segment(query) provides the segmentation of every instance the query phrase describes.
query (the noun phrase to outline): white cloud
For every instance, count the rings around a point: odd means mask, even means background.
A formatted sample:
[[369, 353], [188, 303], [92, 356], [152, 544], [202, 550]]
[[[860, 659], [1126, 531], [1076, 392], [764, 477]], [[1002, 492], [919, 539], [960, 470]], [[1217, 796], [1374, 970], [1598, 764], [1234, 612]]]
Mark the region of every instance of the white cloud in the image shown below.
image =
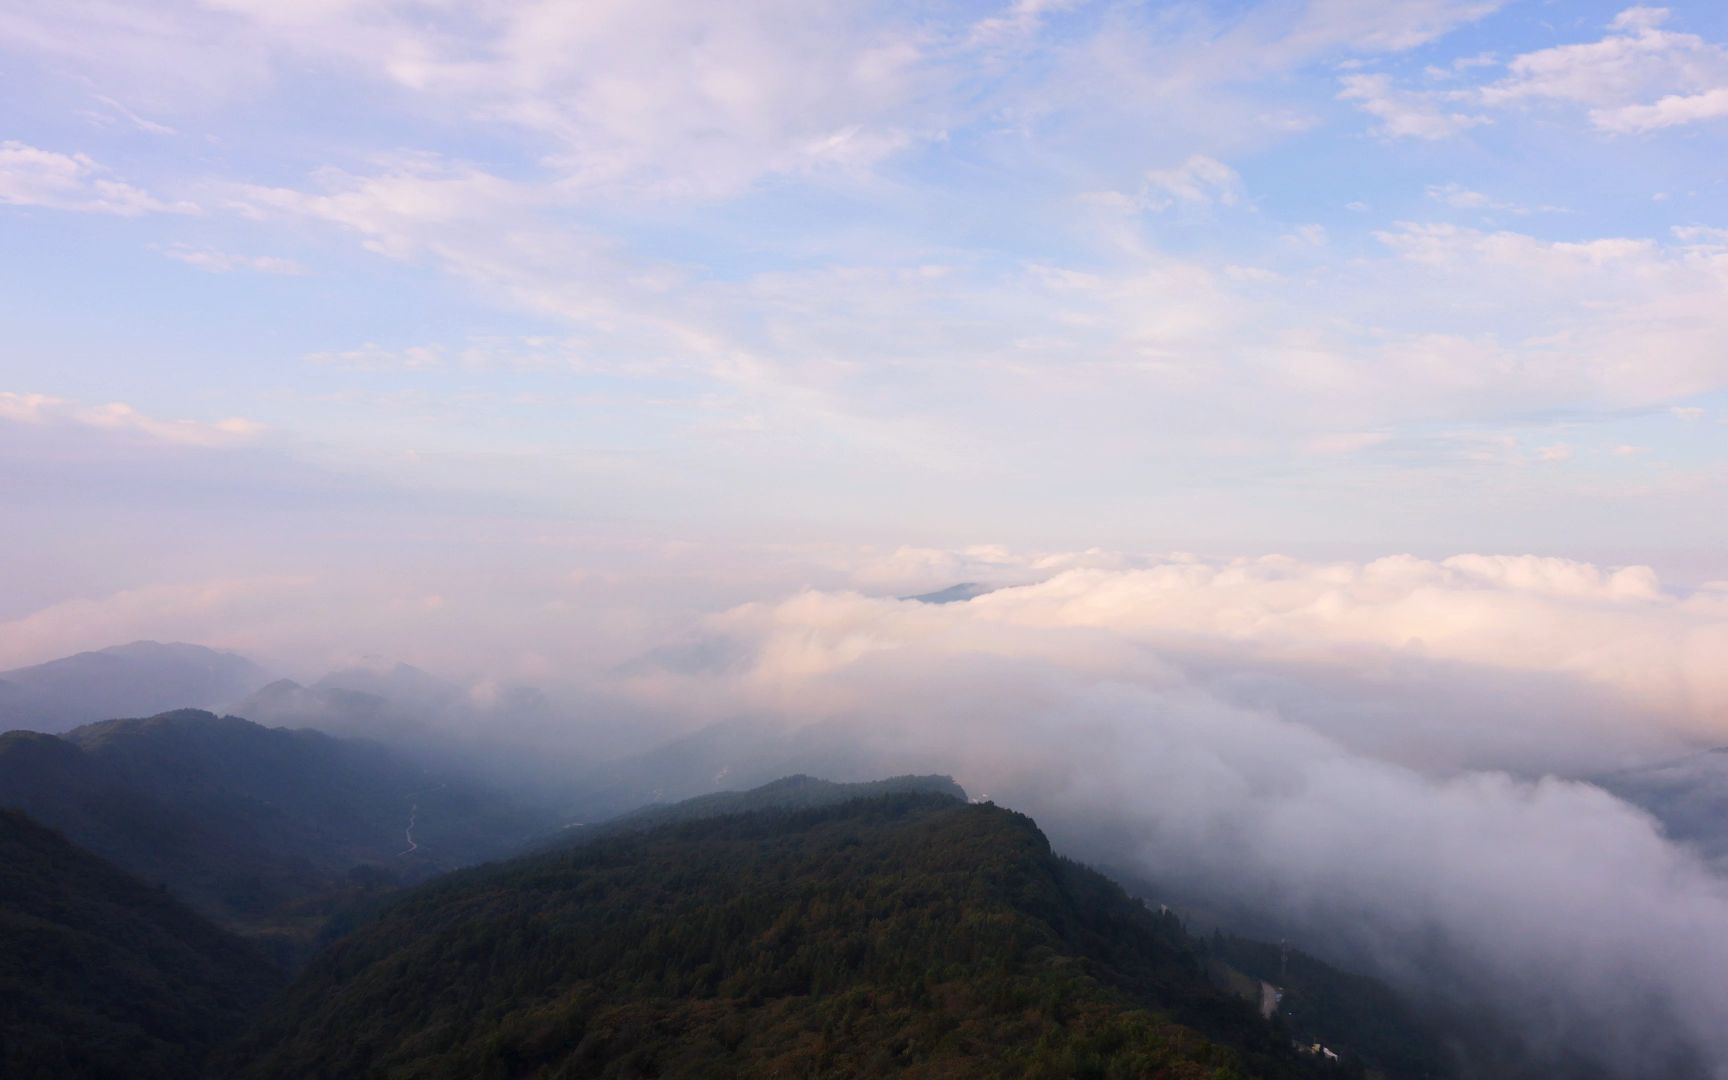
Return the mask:
[[124, 121], [136, 130], [149, 134], [169, 136], [178, 134], [176, 129], [138, 114], [121, 102], [105, 95], [97, 94], [92, 98], [104, 108], [100, 111], [92, 110], [85, 114], [95, 122], [106, 126], [114, 123], [116, 117]]
[[1049, 16], [1072, 10], [1088, 0], [1013, 0], [998, 14], [980, 20], [971, 28], [970, 37], [972, 43], [990, 45], [1022, 40], [1035, 33]]
[[17, 141], [0, 142], [0, 203], [125, 216], [134, 216], [150, 213], [197, 213], [197, 207], [185, 201], [169, 202], [108, 176], [107, 170], [86, 155], [61, 153], [42, 149]]
[[1637, 7], [1624, 10], [1612, 23], [1609, 33], [1598, 41], [1552, 47], [1517, 56], [1508, 63], [1505, 77], [1482, 87], [1478, 93], [1483, 104], [1501, 107], [1527, 102], [1563, 102], [1586, 107], [1592, 123], [1601, 130], [1617, 133], [1643, 132], [1728, 115], [1728, 49], [1695, 35], [1661, 29], [1670, 15], [1666, 9]]
[[369, 342], [357, 348], [338, 351], [322, 351], [306, 356], [308, 362], [316, 365], [374, 371], [387, 370], [416, 370], [438, 367], [444, 363], [443, 351], [437, 347], [421, 346], [393, 349]]
[[228, 4], [267, 55], [323, 54], [470, 120], [505, 124], [543, 139], [543, 158], [570, 188], [619, 194], [705, 198], [735, 194], [771, 175], [869, 168], [943, 132], [941, 91], [953, 78], [939, 75], [922, 27], [849, 3], [795, 4], [763, 0], [716, 9], [686, 4], [568, 4], [519, 0], [491, 6], [456, 29], [405, 3], [295, 5], [290, 17], [280, 5]]
[[1455, 183], [1450, 183], [1443, 185], [1432, 185], [1427, 188], [1427, 194], [1431, 198], [1459, 208], [1482, 209], [1496, 208], [1496, 204], [1483, 194], [1465, 189]]
[[[1721, 592], [1670, 593], [1645, 566], [1610, 569], [1554, 558], [1465, 555], [1435, 562], [1402, 555], [1366, 563], [1306, 563], [1281, 556], [1218, 561], [1097, 551], [1026, 558], [1002, 549], [947, 552], [904, 549], [855, 565], [861, 580], [883, 580], [897, 591], [959, 579], [1007, 586], [947, 612], [832, 594], [810, 594], [779, 604], [745, 606], [712, 621], [711, 632], [754, 641], [755, 667], [725, 669], [726, 693], [705, 701], [716, 718], [771, 701], [790, 687], [819, 682], [872, 655], [903, 652], [940, 665], [943, 657], [982, 652], [1010, 659], [1053, 661], [1102, 679], [1168, 686], [1172, 664], [1186, 670], [1280, 671], [1311, 688], [1374, 671], [1390, 685], [1410, 678], [1411, 705], [1403, 712], [1368, 712], [1343, 704], [1302, 710], [1302, 722], [1359, 751], [1443, 772], [1472, 764], [1525, 769], [1601, 767], [1636, 748], [1660, 754], [1683, 739], [1720, 739], [1728, 729], [1728, 676], [1712, 658], [1728, 638], [1728, 604]], [[1431, 673], [1448, 669], [1475, 672], [1453, 689], [1467, 696], [1505, 679], [1574, 686], [1565, 708], [1509, 713], [1511, 697], [1476, 717], [1456, 699], [1413, 705]]]
[[1163, 210], [1178, 204], [1235, 206], [1243, 199], [1243, 187], [1240, 176], [1226, 164], [1206, 155], [1195, 154], [1173, 169], [1148, 171], [1140, 202], [1153, 209]]
[[91, 406], [43, 394], [0, 391], [0, 421], [33, 425], [77, 425], [142, 435], [159, 442], [193, 446], [230, 445], [253, 438], [263, 431], [262, 425], [242, 417], [232, 417], [211, 422], [161, 419], [142, 412], [122, 401]]
[[412, 258], [440, 248], [449, 234], [488, 234], [512, 216], [520, 221], [523, 210], [549, 202], [552, 196], [460, 162], [448, 162], [433, 155], [402, 155], [387, 162], [385, 170], [369, 176], [357, 176], [335, 169], [322, 169], [314, 178], [319, 191], [303, 191], [295, 188], [246, 185], [235, 190], [235, 208], [254, 216], [277, 212], [310, 217], [342, 226], [360, 234], [367, 249], [398, 258]]
[[[1448, 225], [1407, 225], [1378, 234], [1395, 255], [1421, 268], [1429, 288], [1451, 289], [1454, 301], [1508, 316], [1492, 320], [1499, 345], [1473, 360], [1452, 344], [1453, 358], [1437, 361], [1490, 381], [1509, 394], [1534, 393], [1549, 399], [1650, 405], [1717, 388], [1728, 374], [1719, 351], [1710, 341], [1723, 331], [1723, 298], [1728, 292], [1728, 258], [1712, 247], [1666, 247], [1653, 240], [1614, 237], [1580, 241], [1549, 241], [1510, 231], [1489, 232]], [[1448, 320], [1455, 335], [1462, 320]]]
[[1404, 257], [1434, 266], [1455, 265], [1460, 260], [1477, 259], [1505, 266], [1541, 267], [1575, 276], [1579, 273], [1660, 258], [1660, 248], [1651, 240], [1627, 238], [1606, 238], [1584, 241], [1544, 241], [1528, 235], [1506, 231], [1492, 233], [1449, 225], [1405, 225], [1400, 230], [1381, 232], [1378, 237]]
[[1691, 246], [1695, 253], [1704, 256], [1728, 253], [1728, 228], [1691, 225], [1671, 228], [1671, 236]]
[[1458, 28], [1481, 19], [1503, 7], [1506, 0], [1386, 0], [1368, 5], [1350, 0], [1313, 0], [1299, 5], [1264, 4], [1231, 21], [1231, 29], [1218, 39], [1223, 51], [1234, 59], [1237, 47], [1249, 50], [1242, 56], [1248, 63], [1280, 68], [1338, 52], [1364, 54], [1403, 53], [1434, 41]]
[[1626, 29], [1640, 31], [1654, 30], [1669, 20], [1671, 13], [1667, 8], [1648, 6], [1635, 6], [1623, 10], [1611, 21], [1610, 26], [1614, 29]]
[[[375, 367], [498, 368], [617, 374], [672, 383], [641, 441], [711, 466], [744, 445], [799, 447], [824, 464], [874, 454], [985, 484], [991, 473], [1122, 471], [1141, 455], [1162, 481], [1211, 469], [1263, 476], [1290, 461], [1330, 468], [1301, 452], [1344, 432], [1385, 432], [1388, 445], [1358, 464], [1388, 471], [1466, 457], [1415, 425], [1503, 427], [1527, 410], [1653, 407], [1719, 388], [1722, 268], [1706, 241], [1579, 236], [1575, 243], [1398, 226], [1365, 250], [1348, 222], [1313, 227], [1301, 206], [1255, 207], [1234, 163], [1273, 135], [1226, 122], [1228, 110], [1267, 115], [1267, 85], [1318, 59], [1410, 49], [1487, 12], [1493, 5], [1431, 2], [1257, 5], [1228, 20], [1211, 10], [1004, 4], [988, 58], [965, 26], [934, 16], [911, 23], [841, 4], [791, 12], [754, 4], [727, 26], [697, 10], [501, 3], [453, 33], [440, 11], [383, 3], [232, 9], [207, 23], [181, 11], [199, 33], [218, 25], [257, 43], [286, 90], [309, 59], [352, 79], [390, 81], [366, 123], [434, 111], [444, 126], [402, 128], [405, 137], [438, 140], [481, 123], [496, 141], [461, 143], [473, 159], [404, 150], [350, 158], [300, 184], [261, 170], [259, 183], [198, 186], [266, 228], [330, 227], [378, 254], [459, 277], [487, 301], [553, 318], [557, 347], [468, 349], [459, 332], [435, 346], [384, 326], [379, 350], [333, 341], [320, 362]], [[1407, 90], [1365, 63], [1346, 78], [1388, 133], [1436, 137], [1485, 120], [1471, 92]], [[972, 212], [1023, 222], [987, 244], [940, 204], [954, 188], [944, 168], [862, 177], [950, 130], [955, 161], [1015, 180]], [[787, 186], [845, 170], [842, 211], [774, 193], [719, 212], [626, 196], [682, 193], [697, 201], [744, 193], [770, 177]], [[1072, 191], [1114, 186], [1116, 208], [1167, 207], [1170, 217], [1107, 221], [1094, 237], [1060, 234], [1074, 222]], [[181, 246], [168, 254], [211, 271], [290, 271], [272, 258]], [[1434, 199], [1460, 209], [1522, 212], [1502, 191], [1436, 185]], [[1223, 233], [1179, 237], [1180, 218], [1236, 206]], [[155, 97], [124, 96], [182, 128], [189, 158], [199, 129]], [[838, 65], [848, 86], [801, 93], [823, 64]], [[746, 227], [806, 211], [825, 222], [819, 229]], [[591, 116], [583, 95], [603, 81], [618, 110]], [[1022, 47], [1038, 62], [988, 66]], [[689, 65], [646, 61], [694, 50]], [[1039, 423], [1056, 409], [1069, 431]]]
[[1454, 92], [1430, 92], [1406, 90], [1394, 86], [1391, 76], [1383, 74], [1351, 74], [1341, 78], [1339, 99], [1353, 102], [1378, 121], [1376, 131], [1388, 137], [1433, 140], [1443, 139], [1489, 122], [1487, 117], [1453, 110], [1448, 103], [1459, 99]]
[[[630, 257], [626, 250], [573, 220], [579, 194], [558, 186], [508, 179], [471, 164], [428, 154], [397, 154], [384, 159], [378, 172], [359, 175], [336, 169], [319, 170], [310, 189], [243, 184], [232, 188], [232, 207], [259, 220], [313, 220], [353, 233], [366, 249], [389, 258], [434, 266], [511, 304], [550, 313], [575, 322], [661, 334], [658, 317], [640, 309], [678, 284], [684, 270]], [[634, 315], [623, 308], [632, 302], [639, 309]]]
[[274, 256], [253, 256], [234, 254], [208, 249], [176, 244], [162, 249], [165, 256], [208, 272], [222, 274], [243, 270], [274, 275], [295, 276], [306, 274], [306, 268], [295, 260]]
[[[1728, 48], [1693, 34], [1662, 29], [1671, 15], [1666, 8], [1634, 7], [1620, 13], [1600, 40], [1545, 48], [1518, 55], [1506, 61], [1500, 77], [1469, 88], [1417, 89], [1399, 86], [1387, 74], [1350, 74], [1342, 77], [1340, 99], [1353, 101], [1379, 121], [1377, 131], [1387, 136], [1442, 139], [1489, 121], [1482, 108], [1504, 109], [1540, 103], [1582, 106], [1596, 129], [1615, 134], [1643, 133], [1728, 116]], [[1467, 70], [1499, 66], [1491, 62], [1473, 63], [1451, 70], [1429, 69], [1429, 78], [1452, 80]]]
[[1695, 122], [1728, 117], [1728, 84], [1693, 95], [1668, 95], [1651, 104], [1622, 106], [1614, 109], [1594, 110], [1591, 115], [1594, 123], [1605, 130], [1620, 133], [1640, 133]]
[[[536, 156], [574, 190], [625, 196], [712, 198], [737, 194], [770, 177], [861, 174], [943, 140], [958, 128], [1070, 118], [1076, 108], [1106, 107], [1089, 118], [1136, 125], [1156, 103], [1166, 126], [1181, 123], [1164, 102], [1145, 102], [1135, 91], [1149, 76], [1128, 53], [1156, 53], [1160, 83], [1186, 96], [1341, 53], [1402, 53], [1499, 9], [1501, 0], [1390, 0], [1369, 6], [1349, 0], [1263, 5], [1241, 18], [1218, 19], [1199, 9], [1175, 19], [1065, 0], [1010, 0], [982, 19], [974, 12], [913, 12], [843, 0], [750, 0], [720, 9], [676, 3], [570, 5], [542, 0], [505, 0], [465, 16], [405, 0], [263, 4], [238, 1], [132, 10], [90, 0], [71, 0], [0, 17], [0, 43], [62, 57], [158, 100], [183, 107], [253, 93], [318, 63], [385, 84], [419, 109], [482, 124], [502, 124], [537, 141]], [[1268, 132], [1300, 129], [1312, 119], [1255, 101], [1247, 109]], [[1048, 64], [1016, 64], [1022, 53], [1042, 56]], [[1061, 20], [1069, 33], [1048, 33]]]
[[1543, 1029], [1628, 1076], [1640, 1072], [1636, 1049], [1657, 1029], [1728, 1061], [1718, 1016], [1728, 1004], [1717, 973], [1728, 960], [1728, 889], [1690, 853], [1665, 841], [1649, 818], [1588, 785], [1435, 765], [1441, 758], [1517, 761], [1536, 776], [1618, 745], [1661, 754], [1668, 729], [1721, 738], [1728, 680], [1713, 659], [1728, 642], [1728, 609], [1719, 593], [1683, 597], [1664, 591], [1650, 572], [1528, 557], [1462, 556], [1438, 562], [1402, 557], [1366, 563], [1312, 564], [1285, 559], [1147, 561], [1128, 569], [1075, 570], [943, 608], [814, 591], [717, 615], [671, 659], [631, 670], [636, 694], [681, 715], [773, 717], [791, 729], [820, 724], [848, 733], [885, 768], [937, 768], [1034, 815], [1064, 843], [1120, 866], [1130, 850], [1154, 882], [1179, 882], [1205, 898], [1263, 896], [1299, 938], [1320, 939], [1417, 993], [1443, 982], [1510, 1017], [1543, 1017]]
[[[548, 229], [569, 207], [564, 197], [460, 164], [422, 157], [398, 161], [376, 176], [322, 173], [314, 190], [247, 187], [236, 198], [259, 214], [323, 220], [349, 231], [378, 253], [444, 268], [506, 298], [570, 323], [556, 348], [492, 346], [470, 365], [460, 344], [443, 353], [449, 365], [604, 370], [636, 376], [698, 378], [730, 399], [698, 417], [706, 430], [796, 439], [815, 437], [828, 452], [893, 451], [934, 468], [964, 468], [1054, 400], [1086, 425], [1061, 443], [1070, 462], [1125, 437], [1187, 456], [1203, 445], [1242, 458], [1297, 449], [1338, 430], [1388, 431], [1420, 422], [1496, 422], [1530, 410], [1659, 406], [1728, 385], [1720, 348], [1728, 263], [1710, 230], [1683, 230], [1669, 241], [1617, 236], [1555, 242], [1519, 233], [1410, 222], [1378, 233], [1386, 251], [1332, 264], [1323, 275], [1303, 272], [1324, 250], [1325, 230], [1306, 227], [1255, 264], [1173, 257], [1132, 239], [1112, 258], [1003, 268], [976, 263], [812, 267], [710, 279], [691, 269], [643, 263], [577, 228]], [[1148, 182], [1148, 197], [1175, 207], [1243, 199], [1239, 177], [1218, 159], [1193, 154]], [[1038, 440], [1014, 434], [998, 452], [1033, 464]], [[1498, 203], [1462, 188], [1435, 187], [1435, 197], [1474, 206]], [[403, 367], [402, 358], [371, 351], [338, 362]], [[1441, 310], [1418, 299], [1440, 293], [1455, 300]]]
[[1496, 199], [1481, 192], [1468, 189], [1455, 182], [1449, 182], [1444, 184], [1430, 185], [1425, 190], [1429, 198], [1455, 208], [1493, 211], [1524, 215], [1540, 212], [1563, 212], [1560, 207], [1546, 206], [1528, 206]]
[[[414, 107], [471, 123], [502, 126], [539, 142], [537, 156], [573, 188], [627, 195], [712, 197], [739, 193], [766, 176], [865, 170], [943, 132], [943, 117], [958, 73], [941, 73], [964, 31], [844, 1], [803, 4], [758, 0], [717, 8], [675, 3], [569, 5], [541, 0], [509, 0], [467, 13], [401, 0], [264, 4], [242, 0], [132, 8], [89, 0], [0, 13], [0, 45], [66, 59], [84, 74], [102, 73], [102, 85], [123, 84], [129, 96], [200, 114], [211, 100], [241, 100], [319, 65], [383, 85]], [[142, 128], [170, 130], [108, 99], [109, 107]]]

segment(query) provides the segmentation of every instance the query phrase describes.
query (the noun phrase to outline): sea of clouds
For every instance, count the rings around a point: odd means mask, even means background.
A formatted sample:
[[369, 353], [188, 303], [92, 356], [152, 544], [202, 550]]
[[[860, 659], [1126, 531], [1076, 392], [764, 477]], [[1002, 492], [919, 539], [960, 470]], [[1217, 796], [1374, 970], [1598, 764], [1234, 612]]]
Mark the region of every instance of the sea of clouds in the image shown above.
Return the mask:
[[1728, 1066], [1728, 883], [1664, 834], [1654, 818], [1580, 778], [1728, 738], [1728, 590], [1667, 591], [1647, 568], [1608, 570], [1560, 559], [1477, 557], [1313, 564], [1278, 557], [1216, 562], [1184, 557], [1120, 562], [1095, 554], [1018, 571], [1042, 578], [945, 605], [837, 591], [805, 591], [774, 602], [745, 604], [707, 617], [657, 663], [629, 668], [630, 696], [692, 721], [747, 716], [792, 728], [838, 727], [881, 767], [950, 771], [970, 790], [1036, 815], [1063, 848], [1205, 899], [1254, 910], [1278, 929], [1426, 997], [1475, 1004], [1513, 1023], [1538, 1053], [1562, 1047], [1634, 1076], [1679, 1044]]
[[[1000, 549], [780, 550], [770, 558], [667, 547], [626, 566], [439, 575], [422, 580], [256, 579], [144, 590], [42, 610], [0, 626], [0, 647], [60, 648], [150, 636], [232, 645], [266, 660], [358, 645], [472, 679], [474, 709], [459, 715], [516, 745], [558, 742], [563, 724], [595, 745], [645, 745], [721, 722], [745, 722], [773, 737], [821, 731], [856, 776], [911, 770], [949, 772], [973, 793], [1033, 814], [1067, 853], [1114, 868], [1185, 904], [1253, 913], [1260, 926], [1449, 1008], [1461, 1003], [1506, 1018], [1537, 1053], [1563, 1047], [1629, 1076], [1648, 1074], [1653, 1056], [1688, 1047], [1728, 1077], [1728, 882], [1647, 814], [1589, 780], [1728, 742], [1728, 586], [1667, 587], [1653, 571], [1526, 556], [1390, 557], [1363, 563], [1086, 552], [1024, 556]], [[566, 708], [513, 731], [498, 688], [529, 680]], [[934, 604], [905, 597], [963, 580], [994, 588], [965, 602]], [[608, 727], [640, 729], [634, 740], [600, 738]]]

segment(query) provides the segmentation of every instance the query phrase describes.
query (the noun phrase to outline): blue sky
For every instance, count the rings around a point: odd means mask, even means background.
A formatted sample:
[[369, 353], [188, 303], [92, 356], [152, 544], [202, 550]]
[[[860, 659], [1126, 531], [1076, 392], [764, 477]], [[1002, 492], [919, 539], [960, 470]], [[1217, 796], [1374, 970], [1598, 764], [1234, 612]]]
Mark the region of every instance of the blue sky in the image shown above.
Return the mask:
[[0, 326], [0, 448], [14, 524], [0, 554], [29, 569], [4, 615], [113, 588], [339, 562], [355, 573], [432, 534], [449, 540], [554, 531], [629, 543], [1189, 548], [1226, 554], [1290, 551], [1328, 557], [1500, 550], [1654, 564], [1678, 582], [1725, 576], [1728, 414], [1728, 11], [1712, 3], [1647, 6], [1529, 0], [1328, 0], [1155, 4], [1038, 0], [1005, 4], [625, 3], [188, 0], [16, 0], [0, 9]]

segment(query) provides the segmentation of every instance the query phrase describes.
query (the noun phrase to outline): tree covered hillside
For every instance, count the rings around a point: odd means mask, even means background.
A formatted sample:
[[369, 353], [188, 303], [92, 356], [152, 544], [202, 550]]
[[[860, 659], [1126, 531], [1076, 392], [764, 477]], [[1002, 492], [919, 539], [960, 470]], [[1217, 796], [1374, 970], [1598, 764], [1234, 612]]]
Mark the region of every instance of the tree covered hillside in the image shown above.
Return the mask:
[[745, 791], [728, 791], [690, 798], [676, 803], [651, 805], [592, 825], [567, 826], [558, 838], [565, 843], [588, 843], [606, 837], [663, 826], [763, 810], [790, 810], [811, 809], [869, 797], [913, 793], [936, 794], [964, 801], [968, 795], [951, 777], [934, 775], [908, 775], [863, 782], [836, 782], [800, 774], [784, 777]]
[[0, 810], [0, 1075], [15, 1080], [79, 1077], [149, 1078], [194, 1076], [208, 1047], [232, 1033], [280, 982], [279, 973], [255, 947], [207, 922], [163, 892], [134, 879], [17, 812]]
[[1206, 978], [1203, 953], [1172, 916], [1154, 914], [1104, 877], [1055, 855], [1030, 818], [933, 794], [900, 794], [811, 809], [766, 811], [669, 825], [449, 876], [405, 897], [315, 961], [247, 1038], [225, 1049], [217, 1073], [258, 1077], [373, 1075], [440, 1077], [832, 1076], [1287, 1077], [1338, 1075], [1339, 1069], [1293, 1051], [1287, 1036]]
[[231, 928], [271, 937], [284, 960], [303, 954], [332, 916], [401, 885], [507, 853], [549, 828], [555, 819], [484, 786], [432, 773], [380, 745], [307, 731], [263, 727], [237, 717], [181, 709], [149, 718], [106, 721], [56, 736], [20, 731], [0, 735], [0, 807], [15, 807], [151, 884], [161, 884], [193, 908]]

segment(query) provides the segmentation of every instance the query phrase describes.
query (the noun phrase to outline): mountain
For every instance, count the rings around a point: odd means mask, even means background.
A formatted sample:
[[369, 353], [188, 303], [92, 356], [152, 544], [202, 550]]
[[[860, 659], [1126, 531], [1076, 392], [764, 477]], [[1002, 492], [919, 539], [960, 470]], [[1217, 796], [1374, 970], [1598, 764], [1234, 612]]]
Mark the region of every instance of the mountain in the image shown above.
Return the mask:
[[1151, 912], [1104, 877], [1055, 855], [1030, 818], [932, 793], [904, 793], [796, 810], [768, 810], [675, 823], [453, 875], [404, 897], [314, 962], [245, 1037], [221, 1052], [216, 1072], [226, 1076], [792, 1076], [1303, 1077], [1353, 1074], [1294, 1048], [1286, 1032], [1207, 977], [1204, 947], [1189, 939], [1174, 916]]
[[379, 745], [306, 731], [267, 728], [236, 717], [185, 709], [145, 719], [109, 721], [76, 729], [62, 737], [19, 731], [0, 736], [0, 806], [17, 807], [148, 882], [163, 884], [183, 901], [227, 926], [276, 938], [284, 949], [301, 949], [346, 905], [459, 866], [499, 856], [554, 825], [555, 819], [492, 789], [428, 771]]
[[932, 604], [962, 603], [995, 591], [999, 587], [971, 582], [963, 582], [935, 591], [900, 598], [900, 599]]
[[645, 751], [613, 760], [578, 778], [576, 799], [567, 816], [579, 820], [605, 820], [650, 804], [666, 804], [704, 795], [757, 786], [788, 775], [813, 774], [857, 780], [899, 771], [897, 762], [882, 761], [862, 749], [852, 733], [840, 725], [813, 725], [789, 732], [779, 725], [742, 719], [718, 722]]
[[211, 706], [249, 694], [268, 680], [262, 669], [243, 657], [193, 644], [140, 641], [0, 673], [0, 725], [54, 733], [108, 717], [148, 715], [175, 708]]
[[1295, 948], [1215, 932], [1208, 942], [1215, 980], [1226, 986], [1249, 980], [1242, 994], [1276, 1004], [1277, 1013], [1301, 1044], [1343, 1049], [1366, 1064], [1372, 1074], [1413, 1078], [1454, 1076], [1459, 1049], [1397, 994], [1376, 979], [1341, 971]]
[[565, 825], [560, 838], [566, 842], [587, 843], [605, 837], [673, 824], [764, 810], [788, 810], [816, 808], [864, 798], [907, 793], [935, 794], [965, 802], [967, 794], [950, 776], [903, 776], [874, 781], [840, 783], [797, 773], [745, 791], [728, 791], [690, 798], [677, 803], [646, 806], [596, 824]]
[[229, 1037], [280, 983], [281, 975], [254, 946], [210, 924], [160, 890], [149, 887], [15, 811], [0, 811], [0, 1074], [14, 1080], [48, 1080], [68, 1077], [169, 1078], [196, 1074], [210, 1045]]
[[313, 689], [321, 691], [342, 691], [365, 694], [392, 703], [400, 708], [425, 713], [437, 712], [459, 703], [463, 697], [461, 688], [409, 664], [376, 662], [372, 664], [361, 664], [329, 673], [315, 683]]
[[[573, 777], [593, 770], [592, 728], [585, 728], [584, 717], [561, 710], [544, 692], [532, 686], [484, 684], [471, 693], [406, 664], [379, 664], [341, 669], [307, 685], [287, 679], [277, 680], [224, 707], [225, 711], [267, 726], [314, 729], [328, 734], [387, 742], [400, 754], [433, 771], [458, 773], [550, 801], [569, 792]], [[605, 724], [607, 719], [590, 719], [589, 724]]]
[[1674, 760], [1594, 777], [1593, 781], [1615, 795], [1647, 810], [1661, 821], [1669, 836], [1696, 849], [1719, 870], [1728, 871], [1728, 747], [1702, 751]]
[[425, 736], [427, 728], [425, 721], [410, 709], [375, 693], [322, 684], [309, 687], [288, 679], [281, 679], [268, 684], [250, 695], [226, 707], [226, 711], [265, 726], [314, 729], [335, 735], [395, 740]]

